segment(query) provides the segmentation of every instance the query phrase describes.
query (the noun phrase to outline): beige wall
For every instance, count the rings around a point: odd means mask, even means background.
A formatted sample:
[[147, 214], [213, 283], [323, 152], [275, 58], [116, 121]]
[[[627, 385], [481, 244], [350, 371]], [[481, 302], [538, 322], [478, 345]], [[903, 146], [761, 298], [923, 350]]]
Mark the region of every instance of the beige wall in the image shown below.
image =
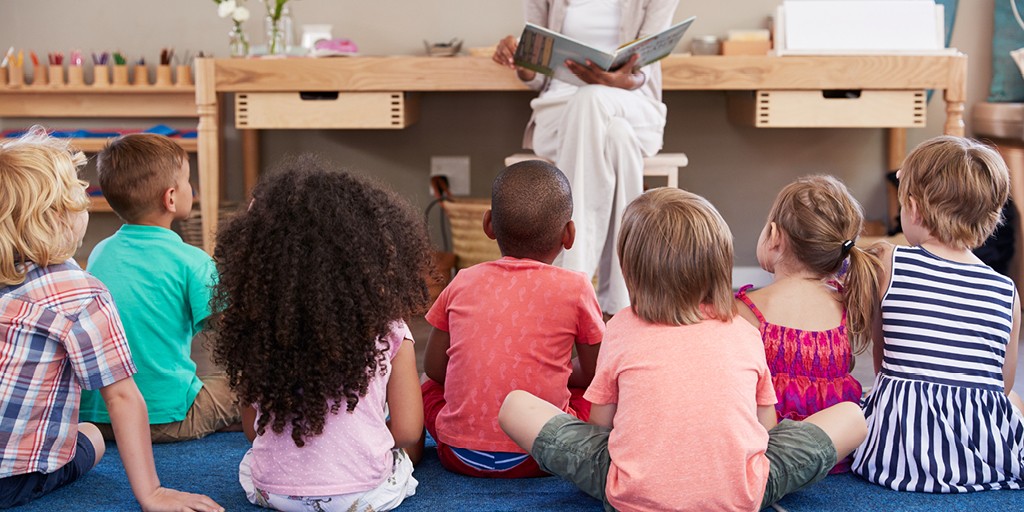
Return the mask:
[[[681, 176], [680, 186], [709, 197], [735, 231], [738, 265], [756, 265], [754, 250], [756, 238], [775, 192], [793, 178], [808, 173], [829, 172], [843, 179], [863, 203], [869, 218], [882, 220], [885, 209], [884, 187], [885, 149], [882, 129], [758, 129], [731, 125], [726, 117], [724, 93], [671, 91], [664, 96], [670, 112], [664, 150], [688, 153], [690, 165]], [[263, 158], [267, 165], [288, 152], [319, 151], [350, 168], [378, 176], [420, 207], [428, 203], [427, 180], [431, 155], [469, 155], [472, 160], [472, 190], [475, 195], [486, 195], [505, 155], [517, 151], [529, 110], [529, 93], [424, 94], [420, 123], [403, 131], [280, 131], [262, 134]], [[212, 0], [48, 0], [35, 2], [0, 0], [0, 46], [13, 45], [42, 52], [80, 48], [87, 51], [122, 50], [133, 60], [143, 54], [151, 63], [164, 45], [225, 55], [229, 22], [218, 18]], [[366, 55], [422, 53], [422, 40], [446, 41], [454, 37], [463, 38], [466, 47], [493, 45], [502, 35], [518, 32], [522, 25], [521, 3], [516, 0], [297, 0], [292, 3], [296, 23], [331, 23], [335, 35], [352, 38]], [[993, 0], [962, 0], [952, 44], [970, 56], [968, 99], [968, 134], [971, 104], [985, 99], [989, 80]], [[675, 18], [699, 17], [689, 35], [724, 34], [727, 29], [761, 27], [779, 0], [683, 0]], [[929, 106], [929, 127], [909, 131], [910, 145], [940, 133], [945, 107], [937, 96]], [[117, 228], [116, 220], [110, 214], [96, 214], [85, 249]], [[241, 196], [236, 147], [230, 147], [227, 160], [231, 170], [229, 193], [236, 199]], [[256, 16], [246, 24], [255, 42], [262, 42], [262, 2], [247, 2]], [[0, 120], [2, 128], [23, 127], [29, 120]], [[71, 121], [51, 121], [55, 127], [79, 126]], [[134, 127], [129, 120], [111, 124]]]

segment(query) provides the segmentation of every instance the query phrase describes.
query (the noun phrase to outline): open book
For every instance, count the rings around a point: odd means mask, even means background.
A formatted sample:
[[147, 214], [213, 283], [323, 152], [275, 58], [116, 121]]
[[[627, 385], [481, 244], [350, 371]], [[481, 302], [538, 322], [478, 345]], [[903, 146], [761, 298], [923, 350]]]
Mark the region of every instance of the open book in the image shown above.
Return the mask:
[[623, 45], [611, 53], [597, 49], [584, 43], [531, 23], [527, 23], [522, 33], [514, 58], [515, 65], [535, 71], [575, 85], [584, 85], [564, 64], [567, 59], [584, 65], [587, 59], [605, 70], [614, 70], [626, 63], [635, 54], [640, 54], [636, 66], [641, 67], [657, 61], [669, 55], [696, 18], [691, 17], [656, 34], [649, 35]]

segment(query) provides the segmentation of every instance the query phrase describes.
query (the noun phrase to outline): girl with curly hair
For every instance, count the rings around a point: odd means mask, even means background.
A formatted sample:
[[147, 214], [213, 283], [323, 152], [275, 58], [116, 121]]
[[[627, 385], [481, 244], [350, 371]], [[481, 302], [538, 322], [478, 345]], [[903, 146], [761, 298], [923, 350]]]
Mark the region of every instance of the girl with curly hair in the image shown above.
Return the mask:
[[430, 267], [430, 250], [423, 222], [400, 197], [351, 174], [335, 171], [320, 161], [308, 157], [289, 162], [255, 189], [250, 208], [221, 229], [215, 254], [221, 279], [214, 292], [214, 311], [222, 311], [215, 323], [218, 333], [213, 359], [223, 366], [242, 404], [253, 404], [243, 412], [243, 425], [253, 445], [240, 463], [240, 481], [251, 503], [280, 510], [390, 510], [415, 493], [417, 482], [411, 473], [420, 453], [409, 453], [423, 434], [422, 406], [412, 336], [403, 319], [423, 312], [429, 297], [423, 277]]

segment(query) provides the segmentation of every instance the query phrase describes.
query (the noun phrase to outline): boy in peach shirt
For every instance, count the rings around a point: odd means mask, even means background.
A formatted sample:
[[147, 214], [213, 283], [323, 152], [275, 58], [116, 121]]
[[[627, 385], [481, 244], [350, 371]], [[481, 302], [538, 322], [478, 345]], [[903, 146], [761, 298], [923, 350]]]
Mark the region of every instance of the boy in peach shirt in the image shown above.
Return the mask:
[[[496, 177], [492, 189], [492, 209], [483, 216], [484, 233], [497, 241], [503, 257], [497, 261], [483, 263], [461, 271], [439, 297], [425, 318], [434, 327], [427, 342], [424, 366], [428, 378], [423, 385], [426, 428], [437, 442], [439, 458], [446, 469], [466, 475], [493, 478], [512, 478], [547, 475], [499, 427], [497, 417], [503, 398], [514, 389], [526, 389], [556, 405], [561, 410], [586, 421], [590, 403], [582, 399], [582, 392], [592, 379], [605, 326], [592, 284], [584, 274], [550, 265], [563, 248], [571, 248], [575, 235], [571, 192], [565, 176], [555, 166], [537, 160], [511, 165]], [[574, 344], [579, 358], [571, 358]]]

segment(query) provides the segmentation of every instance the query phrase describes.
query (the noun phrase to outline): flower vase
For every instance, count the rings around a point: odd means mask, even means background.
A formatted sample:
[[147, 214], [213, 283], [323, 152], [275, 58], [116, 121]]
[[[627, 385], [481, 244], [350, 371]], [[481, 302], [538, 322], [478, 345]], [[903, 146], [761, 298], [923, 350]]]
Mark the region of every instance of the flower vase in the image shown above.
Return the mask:
[[269, 13], [265, 20], [265, 24], [267, 35], [267, 53], [270, 55], [286, 55], [293, 44], [293, 22], [289, 7], [286, 5], [280, 10], [279, 17], [275, 18]]
[[235, 25], [229, 33], [229, 53], [232, 58], [246, 58], [249, 54], [249, 41], [246, 34], [239, 24], [236, 23]]

